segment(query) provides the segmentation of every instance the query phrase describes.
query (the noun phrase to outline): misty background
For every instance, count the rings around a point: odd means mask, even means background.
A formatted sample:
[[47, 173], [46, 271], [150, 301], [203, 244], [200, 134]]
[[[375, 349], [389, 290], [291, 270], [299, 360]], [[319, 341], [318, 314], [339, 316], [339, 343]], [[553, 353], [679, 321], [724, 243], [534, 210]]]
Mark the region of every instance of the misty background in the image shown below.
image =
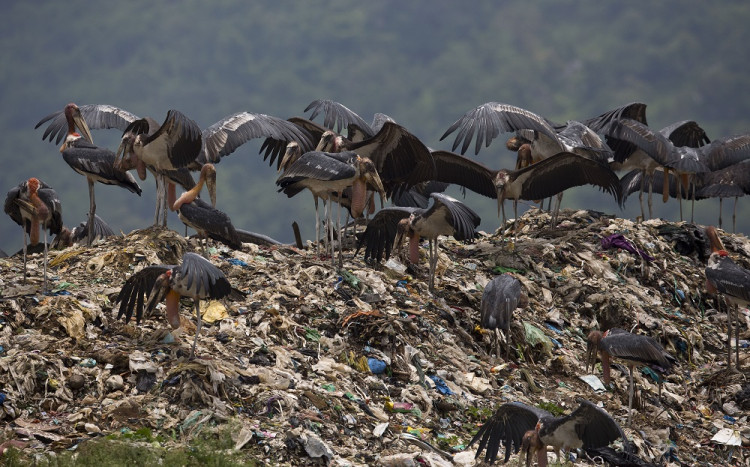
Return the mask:
[[[515, 2], [434, 0], [409, 2], [388, 0], [370, 2], [328, 1], [166, 1], [91, 2], [71, 1], [4, 2], [0, 47], [0, 188], [5, 192], [33, 175], [54, 187], [62, 201], [65, 225], [73, 226], [84, 220], [89, 207], [86, 180], [67, 166], [56, 145], [42, 140], [43, 129], [32, 128], [43, 117], [69, 103], [114, 105], [142, 117], [151, 116], [161, 122], [170, 108], [180, 110], [205, 128], [232, 113], [246, 111], [283, 117], [306, 116], [302, 111], [313, 99], [331, 99], [343, 103], [369, 122], [376, 111], [388, 114], [434, 149], [450, 149], [454, 137], [439, 141], [446, 129], [466, 111], [484, 102], [496, 101], [520, 106], [558, 122], [584, 119], [629, 102], [646, 102], [649, 126], [659, 129], [678, 120], [695, 119], [713, 139], [750, 131], [750, 109], [748, 45], [750, 41], [750, 2], [663, 1], [589, 2], [551, 0]], [[305, 240], [314, 238], [313, 198], [306, 192], [290, 199], [276, 191], [277, 172], [258, 153], [262, 140], [252, 140], [218, 163], [218, 208], [228, 213], [237, 227], [269, 235], [284, 242], [293, 242], [291, 223], [298, 220]], [[155, 183], [149, 174], [140, 198], [124, 189], [96, 184], [97, 213], [117, 231], [127, 232], [153, 224]], [[562, 208], [587, 208], [634, 219], [640, 212], [636, 195], [628, 200], [625, 211], [592, 186], [566, 192]], [[482, 215], [480, 229], [491, 233], [499, 226], [496, 201], [469, 193], [464, 201]], [[516, 155], [505, 149], [503, 135], [475, 158], [492, 168], [512, 167]], [[0, 248], [11, 254], [22, 246], [21, 229], [6, 215], [0, 219]], [[717, 223], [719, 204], [717, 199], [696, 202], [696, 223]], [[118, 130], [93, 130], [94, 143], [116, 150], [121, 134]], [[656, 216], [679, 221], [676, 199], [665, 204], [655, 195]], [[740, 198], [737, 231], [750, 231], [750, 205]], [[732, 199], [724, 205], [724, 228], [731, 227]], [[170, 212], [169, 226], [181, 232], [185, 229], [175, 214]]]

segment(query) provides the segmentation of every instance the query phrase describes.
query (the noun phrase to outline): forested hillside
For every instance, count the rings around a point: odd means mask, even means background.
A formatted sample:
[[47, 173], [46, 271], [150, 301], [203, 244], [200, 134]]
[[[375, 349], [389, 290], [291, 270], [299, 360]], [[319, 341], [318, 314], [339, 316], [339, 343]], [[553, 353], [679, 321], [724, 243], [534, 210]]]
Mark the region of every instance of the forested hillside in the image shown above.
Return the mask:
[[[450, 149], [451, 140], [439, 141], [441, 134], [464, 112], [483, 102], [496, 101], [522, 106], [556, 121], [586, 118], [634, 100], [648, 104], [648, 123], [657, 129], [679, 120], [694, 119], [714, 138], [750, 131], [750, 96], [747, 92], [750, 6], [747, 2], [581, 2], [550, 0], [534, 2], [453, 1], [405, 2], [393, 0], [373, 2], [321, 1], [299, 2], [247, 2], [230, 0], [169, 2], [12, 2], [4, 4], [0, 49], [0, 128], [1, 188], [7, 190], [33, 175], [54, 187], [62, 199], [65, 224], [83, 222], [89, 205], [85, 179], [66, 166], [55, 145], [41, 140], [42, 131], [33, 129], [37, 120], [69, 102], [110, 104], [162, 121], [169, 109], [179, 109], [205, 128], [228, 114], [244, 110], [286, 118], [300, 114], [312, 99], [336, 99], [369, 120], [375, 112], [387, 113], [433, 148]], [[276, 172], [257, 155], [261, 141], [252, 141], [218, 164], [218, 207], [230, 215], [237, 226], [291, 241], [291, 221], [300, 221], [304, 238], [312, 238], [312, 201], [307, 193], [290, 200], [275, 191]], [[97, 212], [117, 230], [128, 231], [152, 224], [155, 186], [150, 178], [143, 182], [142, 198], [115, 187], [97, 186]], [[581, 188], [565, 198], [563, 207], [590, 208], [632, 217], [639, 211], [636, 198], [630, 198], [625, 212], [593, 188]], [[484, 217], [480, 229], [492, 232], [498, 225], [495, 201], [470, 195], [466, 201]], [[21, 231], [6, 215], [0, 223], [0, 248], [12, 253], [21, 246]], [[499, 139], [477, 157], [493, 168], [512, 165], [512, 156]], [[698, 202], [697, 222], [716, 223], [718, 200]], [[118, 131], [94, 131], [95, 142], [115, 150], [119, 140]], [[741, 199], [737, 230], [750, 232], [750, 207]], [[672, 220], [679, 219], [676, 202], [659, 205], [657, 214]], [[174, 214], [169, 225], [183, 228]], [[731, 220], [731, 202], [724, 215]]]

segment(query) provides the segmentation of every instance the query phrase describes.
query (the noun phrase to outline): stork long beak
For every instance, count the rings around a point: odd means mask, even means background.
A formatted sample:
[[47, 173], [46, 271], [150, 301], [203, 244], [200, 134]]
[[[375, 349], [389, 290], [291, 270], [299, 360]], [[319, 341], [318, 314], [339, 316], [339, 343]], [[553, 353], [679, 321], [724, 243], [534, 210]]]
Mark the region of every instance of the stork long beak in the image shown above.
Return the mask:
[[89, 142], [93, 144], [93, 139], [90, 132], [89, 128], [85, 120], [82, 116], [79, 109], [76, 110], [73, 116], [73, 120], [76, 127], [84, 138]]
[[152, 288], [147, 301], [145, 309], [149, 310], [153, 309], [167, 294], [170, 289], [169, 286], [169, 278], [166, 273], [164, 273], [157, 277]]
[[708, 226], [705, 231], [709, 239], [710, 245], [713, 252], [724, 250], [723, 244], [714, 226]]
[[127, 134], [122, 137], [121, 142], [117, 150], [113, 165], [118, 169], [124, 171], [134, 168], [126, 165], [125, 160], [130, 160], [129, 154], [132, 154], [132, 150], [134, 139], [131, 134]]
[[586, 372], [589, 373], [589, 367], [593, 371], [596, 361], [596, 347], [591, 341], [587, 342], [586, 357]]
[[288, 166], [292, 164], [295, 160], [301, 156], [301, 150], [299, 146], [296, 142], [290, 142], [287, 146], [283, 157], [279, 165], [277, 172], [284, 170], [286, 170]]
[[380, 197], [381, 203], [381, 209], [384, 204], [385, 194], [385, 190], [379, 175], [372, 164], [368, 163], [368, 169], [364, 171], [364, 178], [369, 187], [375, 191], [377, 191]]
[[206, 176], [206, 185], [207, 189], [211, 202], [212, 207], [216, 206], [217, 197], [216, 190], [216, 170], [210, 170]]

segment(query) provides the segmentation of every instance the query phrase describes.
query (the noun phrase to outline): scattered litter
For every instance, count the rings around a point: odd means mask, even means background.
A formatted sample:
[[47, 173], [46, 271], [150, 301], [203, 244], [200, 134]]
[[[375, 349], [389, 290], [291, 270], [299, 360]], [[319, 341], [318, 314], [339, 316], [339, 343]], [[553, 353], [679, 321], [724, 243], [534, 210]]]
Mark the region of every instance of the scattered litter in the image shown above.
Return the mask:
[[[180, 304], [180, 328], [170, 328], [162, 304], [138, 324], [119, 320], [114, 302], [126, 278], [152, 264], [178, 264], [183, 253], [203, 250], [173, 231], [149, 229], [101, 240], [95, 247], [50, 251], [51, 295], [41, 295], [41, 255], [30, 255], [29, 280], [22, 283], [20, 257], [3, 258], [0, 312], [0, 419], [8, 427], [0, 452], [11, 446], [36, 454], [67, 449], [103, 435], [124, 436], [145, 428], [181, 443], [221, 426], [233, 426], [230, 448], [252, 453], [262, 465], [474, 465], [474, 448], [465, 450], [474, 432], [500, 403], [513, 400], [568, 410], [580, 396], [593, 400], [617, 419], [642, 456], [655, 464], [678, 457], [685, 465], [722, 464], [727, 454], [705, 448], [705, 443], [738, 447], [747, 435], [750, 391], [742, 373], [726, 371], [726, 307], [717, 312], [715, 298], [705, 290], [705, 251], [688, 225], [654, 220], [639, 224], [596, 213], [563, 211], [559, 229], [548, 229], [548, 214], [533, 209], [520, 218], [521, 233], [512, 238], [483, 233], [472, 243], [442, 240], [437, 258], [435, 295], [428, 293], [426, 265], [404, 264], [396, 252], [383, 264], [372, 266], [345, 249], [343, 268], [335, 270], [312, 250], [245, 243], [241, 252], [212, 245], [208, 257], [245, 296], [200, 303], [202, 326], [199, 332], [190, 300]], [[611, 391], [604, 388], [600, 365], [584, 376], [587, 332], [618, 327], [657, 338], [679, 360], [679, 368], [660, 382], [649, 368], [635, 369], [636, 406], [632, 428], [626, 427], [628, 371], [613, 370]], [[496, 356], [495, 334], [481, 330], [478, 310], [483, 288], [496, 274], [515, 273], [528, 293], [529, 305], [513, 316], [510, 329], [501, 338], [501, 354]], [[720, 233], [731, 256], [748, 269], [750, 244], [744, 236]], [[740, 348], [749, 342], [747, 311], [740, 311]], [[197, 333], [196, 359], [187, 359]], [[745, 366], [750, 365], [746, 350], [739, 351]], [[604, 248], [608, 237], [616, 248]], [[486, 230], [498, 220], [487, 219]]]

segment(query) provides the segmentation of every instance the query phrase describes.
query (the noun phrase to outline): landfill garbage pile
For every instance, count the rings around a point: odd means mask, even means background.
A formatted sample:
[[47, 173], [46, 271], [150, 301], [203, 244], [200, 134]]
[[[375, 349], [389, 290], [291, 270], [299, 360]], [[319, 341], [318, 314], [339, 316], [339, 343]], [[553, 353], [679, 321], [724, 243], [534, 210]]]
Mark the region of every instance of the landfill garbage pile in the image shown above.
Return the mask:
[[[549, 228], [549, 213], [531, 210], [519, 219], [516, 232], [481, 233], [474, 242], [441, 241], [434, 296], [427, 292], [428, 264], [409, 265], [395, 252], [387, 262], [367, 265], [352, 249], [344, 252], [344, 269], [335, 270], [311, 248], [246, 244], [237, 252], [217, 244], [209, 249], [209, 260], [223, 271], [232, 286], [246, 293], [244, 300], [202, 302], [203, 323], [194, 360], [188, 358], [197, 325], [190, 299], [182, 302], [180, 328], [171, 330], [162, 304], [139, 324], [118, 320], [114, 302], [125, 279], [145, 266], [178, 263], [185, 251], [203, 252], [196, 241], [169, 230], [148, 229], [99, 241], [91, 248], [76, 246], [50, 252], [51, 294], [41, 295], [42, 254], [29, 256], [29, 280], [23, 283], [22, 257], [0, 258], [0, 390], [3, 441], [33, 455], [63, 451], [104, 435], [147, 427], [155, 432], [180, 433], [179, 443], [209, 428], [234, 423], [234, 449], [250, 452], [260, 463], [283, 465], [473, 465], [476, 446], [466, 447], [479, 426], [504, 402], [521, 401], [557, 413], [570, 412], [579, 396], [598, 404], [618, 421], [642, 459], [658, 465], [748, 465], [742, 451], [750, 443], [750, 389], [747, 371], [726, 370], [726, 305], [717, 311], [715, 297], [706, 293], [704, 269], [710, 250], [699, 226], [655, 220], [638, 223], [590, 211], [562, 211], [559, 227]], [[628, 370], [614, 371], [612, 388], [604, 388], [601, 367], [586, 375], [585, 351], [588, 332], [617, 327], [656, 338], [679, 362], [658, 392], [657, 375], [647, 368], [637, 369], [633, 422], [628, 427]], [[509, 336], [510, 357], [496, 355], [495, 334], [480, 327], [479, 311], [483, 288], [496, 274], [514, 272], [528, 295], [528, 306], [514, 310]], [[719, 232], [729, 254], [743, 267], [750, 268], [750, 244], [744, 236]], [[740, 310], [740, 368], [748, 368], [749, 310]], [[594, 463], [579, 453], [578, 464]]]

